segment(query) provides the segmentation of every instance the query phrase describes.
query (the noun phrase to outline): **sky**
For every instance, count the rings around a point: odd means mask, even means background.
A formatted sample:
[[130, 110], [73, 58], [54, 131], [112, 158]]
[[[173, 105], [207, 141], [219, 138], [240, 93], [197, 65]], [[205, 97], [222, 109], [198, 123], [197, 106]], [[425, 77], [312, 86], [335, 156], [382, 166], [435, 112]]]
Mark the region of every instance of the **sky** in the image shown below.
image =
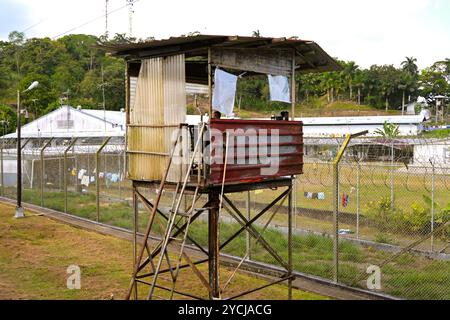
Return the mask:
[[[374, 64], [392, 64], [398, 67], [406, 56], [416, 58], [419, 68], [424, 68], [439, 60], [450, 58], [450, 0], [278, 0], [274, 1], [258, 0], [176, 0], [137, 0], [133, 7], [134, 11], [132, 28], [133, 36], [140, 38], [154, 37], [160, 39], [196, 31], [205, 34], [218, 34], [250, 36], [254, 30], [259, 30], [262, 36], [275, 37], [297, 36], [302, 39], [315, 41], [332, 56], [344, 60], [352, 60], [365, 69]], [[0, 40], [6, 40], [10, 31], [24, 31], [27, 37], [49, 37], [55, 39], [65, 34], [78, 33], [93, 34], [99, 36], [105, 33], [105, 0], [0, 0]], [[125, 0], [109, 0], [109, 8], [108, 31], [111, 36], [117, 33], [129, 33], [129, 15]]]

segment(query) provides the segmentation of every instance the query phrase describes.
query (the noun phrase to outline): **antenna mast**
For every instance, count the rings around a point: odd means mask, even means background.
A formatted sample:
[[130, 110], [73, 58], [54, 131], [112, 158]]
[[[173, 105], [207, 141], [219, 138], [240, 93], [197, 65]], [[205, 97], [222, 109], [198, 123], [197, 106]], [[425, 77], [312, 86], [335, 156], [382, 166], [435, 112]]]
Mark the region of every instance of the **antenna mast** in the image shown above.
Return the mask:
[[128, 6], [129, 14], [129, 37], [132, 37], [132, 18], [134, 11], [133, 6], [134, 4], [134, 0], [126, 0], [127, 6]]
[[107, 39], [108, 37], [108, 6], [109, 0], [105, 0], [105, 34], [104, 34]]

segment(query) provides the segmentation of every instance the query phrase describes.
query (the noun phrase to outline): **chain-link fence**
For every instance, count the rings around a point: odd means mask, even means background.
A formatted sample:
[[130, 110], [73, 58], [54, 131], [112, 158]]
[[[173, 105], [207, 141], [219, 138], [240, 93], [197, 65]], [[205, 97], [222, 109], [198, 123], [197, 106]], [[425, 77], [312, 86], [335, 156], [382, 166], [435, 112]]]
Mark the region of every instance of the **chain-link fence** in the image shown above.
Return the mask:
[[[401, 139], [356, 139], [352, 141], [339, 166], [339, 187], [337, 191], [333, 180], [334, 168], [332, 162], [343, 139], [306, 138], [304, 174], [295, 177], [293, 192], [293, 262], [294, 270], [344, 284], [409, 299], [450, 299], [450, 196], [450, 139], [433, 140]], [[126, 163], [123, 138], [107, 138], [39, 139], [23, 140], [23, 197], [24, 201], [105, 223], [130, 229], [133, 227], [133, 202], [130, 182], [124, 178]], [[259, 219], [256, 228], [282, 258], [287, 259], [288, 200], [283, 198]], [[252, 219], [285, 190], [274, 190], [269, 189], [230, 194], [229, 199], [248, 219]], [[4, 138], [1, 143], [1, 194], [10, 198], [16, 198], [16, 140]], [[256, 261], [279, 265], [275, 258], [264, 250], [262, 242], [244, 232], [225, 248], [224, 252]], [[226, 204], [221, 211], [220, 235], [224, 240], [241, 227], [232, 217]], [[191, 226], [190, 236], [202, 245], [207, 246], [207, 225], [205, 217]], [[148, 211], [140, 202], [138, 224], [142, 232], [148, 217]], [[336, 208], [338, 213], [338, 250], [334, 250], [333, 242], [336, 236], [334, 225]], [[166, 190], [161, 203], [169, 207], [174, 197], [170, 191]], [[139, 191], [149, 199], [155, 198], [157, 189], [143, 189]], [[163, 217], [157, 219], [162, 231], [164, 227]], [[190, 196], [185, 196], [186, 206], [193, 200]], [[201, 199], [198, 203], [205, 203], [207, 199]]]
[[[22, 175], [23, 201], [94, 220], [113, 224], [124, 227], [130, 227], [132, 202], [131, 195], [131, 183], [123, 177], [126, 159], [124, 149], [124, 137], [108, 137], [103, 138], [46, 138], [26, 139], [22, 140]], [[16, 199], [17, 191], [17, 139], [2, 139], [1, 171], [2, 193], [5, 197]]]

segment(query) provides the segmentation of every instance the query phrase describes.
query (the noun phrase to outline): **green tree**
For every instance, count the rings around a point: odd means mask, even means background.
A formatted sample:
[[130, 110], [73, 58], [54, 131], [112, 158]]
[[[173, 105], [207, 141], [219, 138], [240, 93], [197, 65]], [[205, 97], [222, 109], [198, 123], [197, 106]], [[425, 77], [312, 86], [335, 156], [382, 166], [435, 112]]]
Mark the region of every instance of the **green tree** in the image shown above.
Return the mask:
[[383, 129], [378, 129], [374, 131], [376, 132], [374, 133], [379, 134], [386, 138], [392, 138], [390, 139], [396, 138], [399, 134], [399, 126], [395, 124], [385, 121], [383, 125]]
[[15, 110], [14, 110], [9, 106], [4, 105], [0, 104], [0, 129], [1, 135], [9, 133], [14, 132], [16, 128], [16, 123], [17, 119]]

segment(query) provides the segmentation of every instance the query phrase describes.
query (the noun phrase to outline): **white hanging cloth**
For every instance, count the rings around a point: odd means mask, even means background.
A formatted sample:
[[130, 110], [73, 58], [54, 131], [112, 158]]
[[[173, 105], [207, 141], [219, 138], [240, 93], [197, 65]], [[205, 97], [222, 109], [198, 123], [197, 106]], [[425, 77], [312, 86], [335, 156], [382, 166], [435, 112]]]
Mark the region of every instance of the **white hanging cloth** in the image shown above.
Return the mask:
[[279, 76], [268, 75], [269, 84], [270, 92], [270, 100], [273, 101], [279, 101], [289, 103], [291, 102], [290, 95], [289, 82], [287, 77], [285, 76], [277, 75]]
[[216, 68], [215, 73], [215, 77], [212, 107], [216, 110], [228, 116], [232, 116], [235, 102], [236, 89], [238, 76], [231, 74]]

